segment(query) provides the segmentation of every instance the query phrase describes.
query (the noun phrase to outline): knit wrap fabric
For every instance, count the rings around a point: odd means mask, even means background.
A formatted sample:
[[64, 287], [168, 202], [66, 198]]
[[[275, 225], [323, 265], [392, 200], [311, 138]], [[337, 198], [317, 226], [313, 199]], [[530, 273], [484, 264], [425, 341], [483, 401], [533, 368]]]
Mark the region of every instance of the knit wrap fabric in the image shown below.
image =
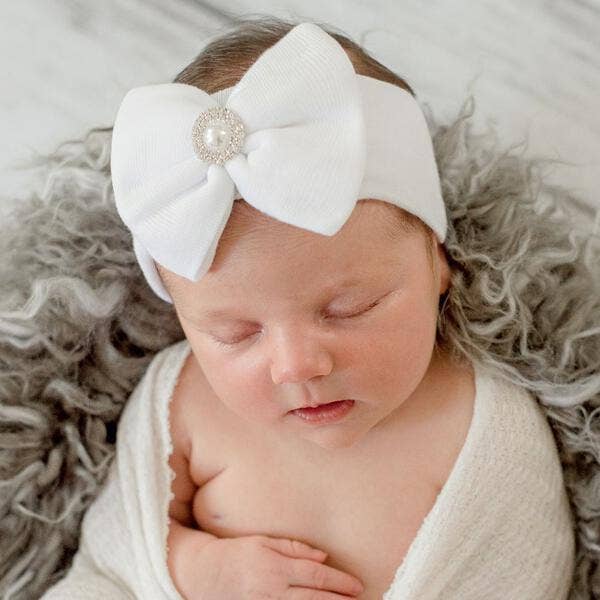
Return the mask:
[[424, 520], [383, 600], [563, 600], [567, 598], [572, 581], [575, 558], [575, 540], [574, 523], [565, 486], [558, 450], [549, 424], [536, 399], [524, 389], [501, 379], [478, 363], [473, 363], [476, 380], [476, 395], [472, 420], [466, 439], [452, 470], [433, 507]]
[[[572, 517], [554, 437], [541, 407], [527, 391], [507, 382], [475, 363], [476, 395], [471, 424], [465, 442], [447, 480], [414, 539], [382, 600], [566, 600], [574, 570], [575, 540]], [[167, 462], [173, 447], [169, 436], [168, 403], [182, 367], [191, 349], [186, 338], [156, 354], [124, 409], [118, 429], [116, 457], [101, 493], [89, 507], [83, 521], [79, 548], [67, 575], [45, 593], [42, 600], [121, 600], [139, 598], [158, 600], [181, 600], [167, 569], [168, 506], [172, 497], [170, 486], [174, 475]]]

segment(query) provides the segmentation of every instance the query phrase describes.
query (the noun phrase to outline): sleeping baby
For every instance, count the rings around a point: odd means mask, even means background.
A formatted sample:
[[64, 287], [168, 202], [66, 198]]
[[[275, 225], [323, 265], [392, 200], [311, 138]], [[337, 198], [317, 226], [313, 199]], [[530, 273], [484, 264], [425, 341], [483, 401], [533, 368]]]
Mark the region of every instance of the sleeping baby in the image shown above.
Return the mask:
[[[177, 475], [171, 507], [171, 568], [186, 597], [247, 597], [235, 572], [248, 552], [266, 561], [252, 589], [284, 595], [288, 586], [330, 590], [353, 598], [361, 591], [359, 578], [369, 598], [381, 598], [413, 537], [447, 477], [468, 429], [474, 402], [474, 375], [469, 366], [452, 364], [448, 356], [434, 348], [439, 297], [448, 286], [449, 269], [440, 246], [417, 227], [412, 231], [401, 222], [402, 213], [380, 201], [360, 201], [342, 229], [331, 238], [276, 222], [237, 202], [210, 270], [197, 284], [159, 267], [192, 350], [186, 361], [170, 407], [174, 451], [170, 463]], [[196, 555], [188, 544], [207, 555], [222, 547], [233, 570], [214, 567], [202, 575]], [[310, 561], [318, 560], [321, 549], [331, 557], [318, 572]], [[242, 538], [260, 531], [268, 537], [255, 538], [253, 546]], [[185, 528], [198, 524], [203, 533], [190, 534]], [[322, 598], [340, 597], [323, 592]]]
[[128, 598], [208, 600], [306, 599], [417, 600], [561, 600], [567, 597], [574, 561], [574, 533], [557, 450], [547, 421], [532, 394], [445, 346], [439, 334], [441, 311], [454, 275], [444, 246], [448, 225], [428, 126], [410, 86], [345, 37], [308, 22], [262, 29], [247, 27], [216, 40], [171, 83], [133, 88], [122, 102], [113, 131], [111, 167], [117, 210], [132, 233], [134, 252], [150, 288], [175, 309], [186, 339], [158, 353], [128, 402], [119, 425], [116, 458], [104, 490], [85, 515], [80, 546], [70, 575], [44, 598]]

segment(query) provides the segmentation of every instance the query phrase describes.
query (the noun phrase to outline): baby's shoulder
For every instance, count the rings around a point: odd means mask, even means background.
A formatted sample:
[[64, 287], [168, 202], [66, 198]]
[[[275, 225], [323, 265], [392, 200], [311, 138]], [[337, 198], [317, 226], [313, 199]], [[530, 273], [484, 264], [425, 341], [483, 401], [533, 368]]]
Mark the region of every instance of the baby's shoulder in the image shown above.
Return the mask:
[[223, 459], [226, 454], [223, 442], [225, 437], [223, 433], [224, 427], [218, 411], [214, 392], [207, 380], [191, 348], [181, 367], [168, 404], [169, 424], [174, 460], [184, 458], [189, 465], [190, 473], [196, 485], [200, 485], [209, 479], [222, 468]]

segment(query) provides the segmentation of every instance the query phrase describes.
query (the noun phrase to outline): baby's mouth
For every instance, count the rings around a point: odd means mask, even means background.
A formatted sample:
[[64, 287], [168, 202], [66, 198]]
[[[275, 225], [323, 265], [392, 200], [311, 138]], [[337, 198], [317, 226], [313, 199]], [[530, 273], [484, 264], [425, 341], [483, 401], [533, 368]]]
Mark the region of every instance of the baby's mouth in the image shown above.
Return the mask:
[[346, 416], [354, 406], [355, 401], [350, 399], [341, 399], [343, 400], [334, 401], [314, 406], [303, 407], [290, 411], [293, 415], [299, 417], [307, 423], [322, 424], [334, 422]]
[[309, 409], [316, 408], [320, 406], [342, 402], [350, 399], [340, 399], [338, 400], [308, 403], [300, 406], [295, 409], [289, 411], [289, 412], [293, 412], [294, 410]]

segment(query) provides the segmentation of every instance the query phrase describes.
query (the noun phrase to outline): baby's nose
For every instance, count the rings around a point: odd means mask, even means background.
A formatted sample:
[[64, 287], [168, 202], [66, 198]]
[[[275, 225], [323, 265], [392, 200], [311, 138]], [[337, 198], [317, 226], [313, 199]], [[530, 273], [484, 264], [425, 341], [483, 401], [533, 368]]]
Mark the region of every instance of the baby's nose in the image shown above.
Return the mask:
[[318, 376], [326, 375], [331, 372], [332, 362], [330, 354], [315, 339], [311, 339], [307, 336], [280, 336], [277, 343], [273, 345], [273, 352], [271, 364], [271, 371], [272, 379], [275, 384], [288, 383], [296, 383], [308, 380]]

